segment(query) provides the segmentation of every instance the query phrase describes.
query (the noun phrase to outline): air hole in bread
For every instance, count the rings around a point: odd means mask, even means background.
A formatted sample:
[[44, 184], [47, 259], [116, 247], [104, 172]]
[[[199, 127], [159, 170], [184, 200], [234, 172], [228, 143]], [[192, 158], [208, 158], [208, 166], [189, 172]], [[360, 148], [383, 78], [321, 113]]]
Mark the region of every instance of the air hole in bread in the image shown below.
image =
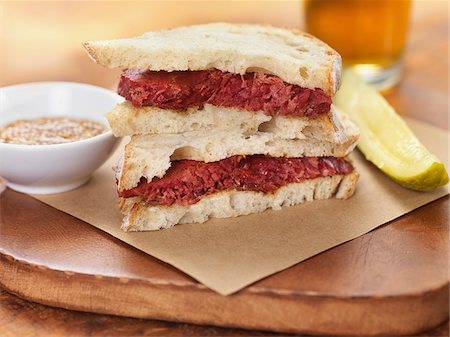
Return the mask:
[[308, 71], [306, 67], [300, 67], [299, 70], [300, 76], [304, 79], [308, 79], [309, 76]]
[[306, 48], [302, 46], [297, 46], [295, 49], [300, 52], [308, 52], [310, 51]]
[[271, 127], [272, 125], [271, 121], [269, 121], [261, 123], [258, 127], [258, 132], [269, 132], [271, 131]]
[[261, 73], [272, 75], [274, 75], [274, 73], [266, 69], [259, 67], [248, 67], [245, 72], [248, 73], [258, 72]]
[[179, 148], [174, 151], [170, 157], [170, 161], [180, 160], [188, 158], [201, 158], [201, 154], [199, 150], [193, 147], [189, 146], [185, 146]]

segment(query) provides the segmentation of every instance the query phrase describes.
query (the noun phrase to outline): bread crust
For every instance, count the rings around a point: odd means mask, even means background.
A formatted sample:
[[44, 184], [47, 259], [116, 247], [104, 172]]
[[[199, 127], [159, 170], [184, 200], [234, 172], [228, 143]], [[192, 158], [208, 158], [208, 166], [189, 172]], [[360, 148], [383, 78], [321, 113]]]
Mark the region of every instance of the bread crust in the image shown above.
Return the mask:
[[176, 204], [169, 206], [155, 206], [149, 205], [139, 197], [127, 198], [120, 198], [119, 205], [125, 217], [121, 228], [125, 231], [146, 231], [172, 227], [177, 224], [190, 223], [201, 223], [206, 221], [210, 218], [227, 218], [261, 212], [267, 209], [278, 210], [285, 206], [291, 206], [308, 201], [328, 199], [334, 196], [339, 199], [346, 199], [353, 195], [359, 174], [355, 171], [347, 175], [339, 175], [309, 179], [302, 182], [289, 184], [280, 188], [273, 193], [264, 194], [260, 192], [231, 190], [215, 193], [204, 198], [195, 204], [187, 206], [181, 206]]
[[202, 70], [215, 68], [223, 71], [240, 74], [257, 71], [276, 75], [286, 82], [310, 89], [320, 88], [330, 96], [335, 94], [340, 85], [342, 62], [340, 55], [328, 45], [309, 34], [292, 29], [286, 29], [265, 25], [221, 23], [211, 23], [146, 33], [136, 38], [86, 42], [82, 43], [90, 57], [98, 64], [110, 68], [150, 69], [155, 71]]

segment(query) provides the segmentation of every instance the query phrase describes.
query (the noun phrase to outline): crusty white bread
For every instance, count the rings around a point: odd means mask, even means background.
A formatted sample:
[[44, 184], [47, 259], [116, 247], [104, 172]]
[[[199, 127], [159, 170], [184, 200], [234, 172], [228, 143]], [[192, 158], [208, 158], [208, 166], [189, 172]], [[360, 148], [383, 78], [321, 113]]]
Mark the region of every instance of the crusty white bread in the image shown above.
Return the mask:
[[256, 112], [250, 112], [243, 109], [222, 107], [206, 104], [203, 109], [191, 108], [186, 111], [177, 111], [152, 107], [134, 108], [130, 102], [125, 101], [106, 114], [110, 126], [115, 136], [120, 137], [136, 135], [178, 133], [194, 131], [239, 130], [243, 133], [250, 134], [260, 131], [273, 133], [281, 138], [290, 139], [303, 139], [307, 137], [339, 142], [342, 136], [338, 125], [339, 121], [333, 107], [328, 114], [313, 119], [304, 117], [278, 116], [267, 116], [262, 111]]
[[243, 109], [218, 107], [210, 104], [205, 104], [203, 109], [195, 108], [190, 108], [185, 111], [177, 111], [169, 109], [163, 109], [155, 107], [147, 107], [135, 108], [130, 102], [126, 101], [117, 106], [106, 114], [109, 123], [114, 135], [118, 137], [146, 134], [183, 133], [183, 132], [220, 129], [224, 130], [231, 129], [239, 129], [246, 133], [253, 133], [257, 131], [260, 124], [271, 120], [271, 116], [267, 116], [262, 113], [253, 113]]
[[126, 190], [135, 187], [143, 176], [149, 180], [155, 177], [161, 178], [170, 167], [171, 161], [186, 159], [208, 162], [218, 161], [236, 155], [245, 155], [262, 154], [277, 157], [308, 157], [325, 156], [344, 157], [354, 148], [360, 132], [355, 125], [347, 119], [342, 119], [338, 131], [342, 137], [336, 141], [329, 141], [310, 137], [302, 139], [285, 139], [269, 132], [262, 132], [246, 135], [239, 130], [216, 130], [212, 132], [196, 131], [177, 134], [168, 134], [133, 136], [125, 148], [123, 159], [119, 165], [117, 173], [118, 185], [120, 191]]
[[311, 35], [302, 32], [263, 25], [220, 23], [213, 23], [145, 33], [145, 35], [134, 38], [87, 42], [83, 44], [92, 59], [98, 64], [110, 68], [148, 69], [156, 71], [201, 70], [215, 68], [223, 71], [240, 74], [257, 71], [276, 75], [286, 82], [310, 89], [319, 88], [331, 96], [339, 89], [341, 73], [341, 56], [326, 44]]
[[306, 180], [302, 182], [289, 184], [280, 188], [273, 193], [266, 194], [259, 192], [230, 190], [216, 193], [205, 197], [195, 204], [187, 206], [182, 206], [175, 204], [168, 206], [153, 206], [146, 203], [139, 197], [127, 198], [120, 198], [119, 205], [125, 217], [121, 228], [126, 231], [146, 231], [172, 227], [177, 224], [190, 223], [201, 223], [206, 221], [210, 218], [221, 218], [234, 217], [261, 212], [267, 209], [279, 210], [283, 206], [290, 206], [309, 201], [331, 198], [334, 194], [338, 199], [345, 199], [353, 195], [359, 174], [354, 171], [347, 175], [337, 175]]

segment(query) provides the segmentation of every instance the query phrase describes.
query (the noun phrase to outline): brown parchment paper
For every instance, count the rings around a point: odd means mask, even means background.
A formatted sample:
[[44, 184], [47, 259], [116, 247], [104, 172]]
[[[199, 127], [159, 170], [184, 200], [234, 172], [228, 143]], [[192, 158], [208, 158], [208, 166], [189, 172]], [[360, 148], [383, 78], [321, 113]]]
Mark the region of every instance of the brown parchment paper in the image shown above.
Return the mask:
[[[178, 225], [171, 229], [153, 232], [125, 233], [119, 229], [122, 217], [118, 210], [114, 176], [111, 168], [115, 163], [119, 153], [117, 153], [95, 173], [88, 183], [74, 191], [58, 194], [34, 197], [56, 208], [72, 215], [157, 258], [174, 266], [220, 294], [228, 295], [262, 278], [291, 266], [330, 248], [362, 235], [385, 223], [449, 193], [447, 187], [430, 192], [418, 192], [405, 189], [389, 179], [363, 158], [358, 150], [352, 155], [356, 167], [361, 176], [354, 196], [346, 201], [334, 199], [314, 202], [286, 208], [279, 211], [269, 211], [259, 214], [228, 219], [214, 219], [202, 224], [192, 224]], [[448, 170], [448, 150], [449, 134], [445, 131], [416, 121], [408, 120], [409, 124], [423, 143], [445, 163]]]

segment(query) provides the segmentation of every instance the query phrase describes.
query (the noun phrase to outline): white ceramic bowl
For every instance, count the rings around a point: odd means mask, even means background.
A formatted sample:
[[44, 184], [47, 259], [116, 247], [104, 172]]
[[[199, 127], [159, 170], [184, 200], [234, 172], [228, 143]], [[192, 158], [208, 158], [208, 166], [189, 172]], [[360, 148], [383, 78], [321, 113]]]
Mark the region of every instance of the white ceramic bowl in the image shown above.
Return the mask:
[[[95, 170], [105, 162], [115, 149], [118, 142], [110, 130], [105, 133], [88, 139], [63, 144], [41, 145], [22, 145], [6, 143], [0, 143], [0, 176], [6, 179], [8, 187], [21, 192], [36, 194], [44, 194], [57, 193], [74, 189], [87, 181]], [[67, 116], [98, 121], [109, 127], [104, 114], [124, 99], [114, 92], [98, 87], [86, 84], [67, 82], [35, 82], [37, 83], [21, 84], [0, 88], [0, 126], [18, 119], [27, 119], [41, 117]]]

